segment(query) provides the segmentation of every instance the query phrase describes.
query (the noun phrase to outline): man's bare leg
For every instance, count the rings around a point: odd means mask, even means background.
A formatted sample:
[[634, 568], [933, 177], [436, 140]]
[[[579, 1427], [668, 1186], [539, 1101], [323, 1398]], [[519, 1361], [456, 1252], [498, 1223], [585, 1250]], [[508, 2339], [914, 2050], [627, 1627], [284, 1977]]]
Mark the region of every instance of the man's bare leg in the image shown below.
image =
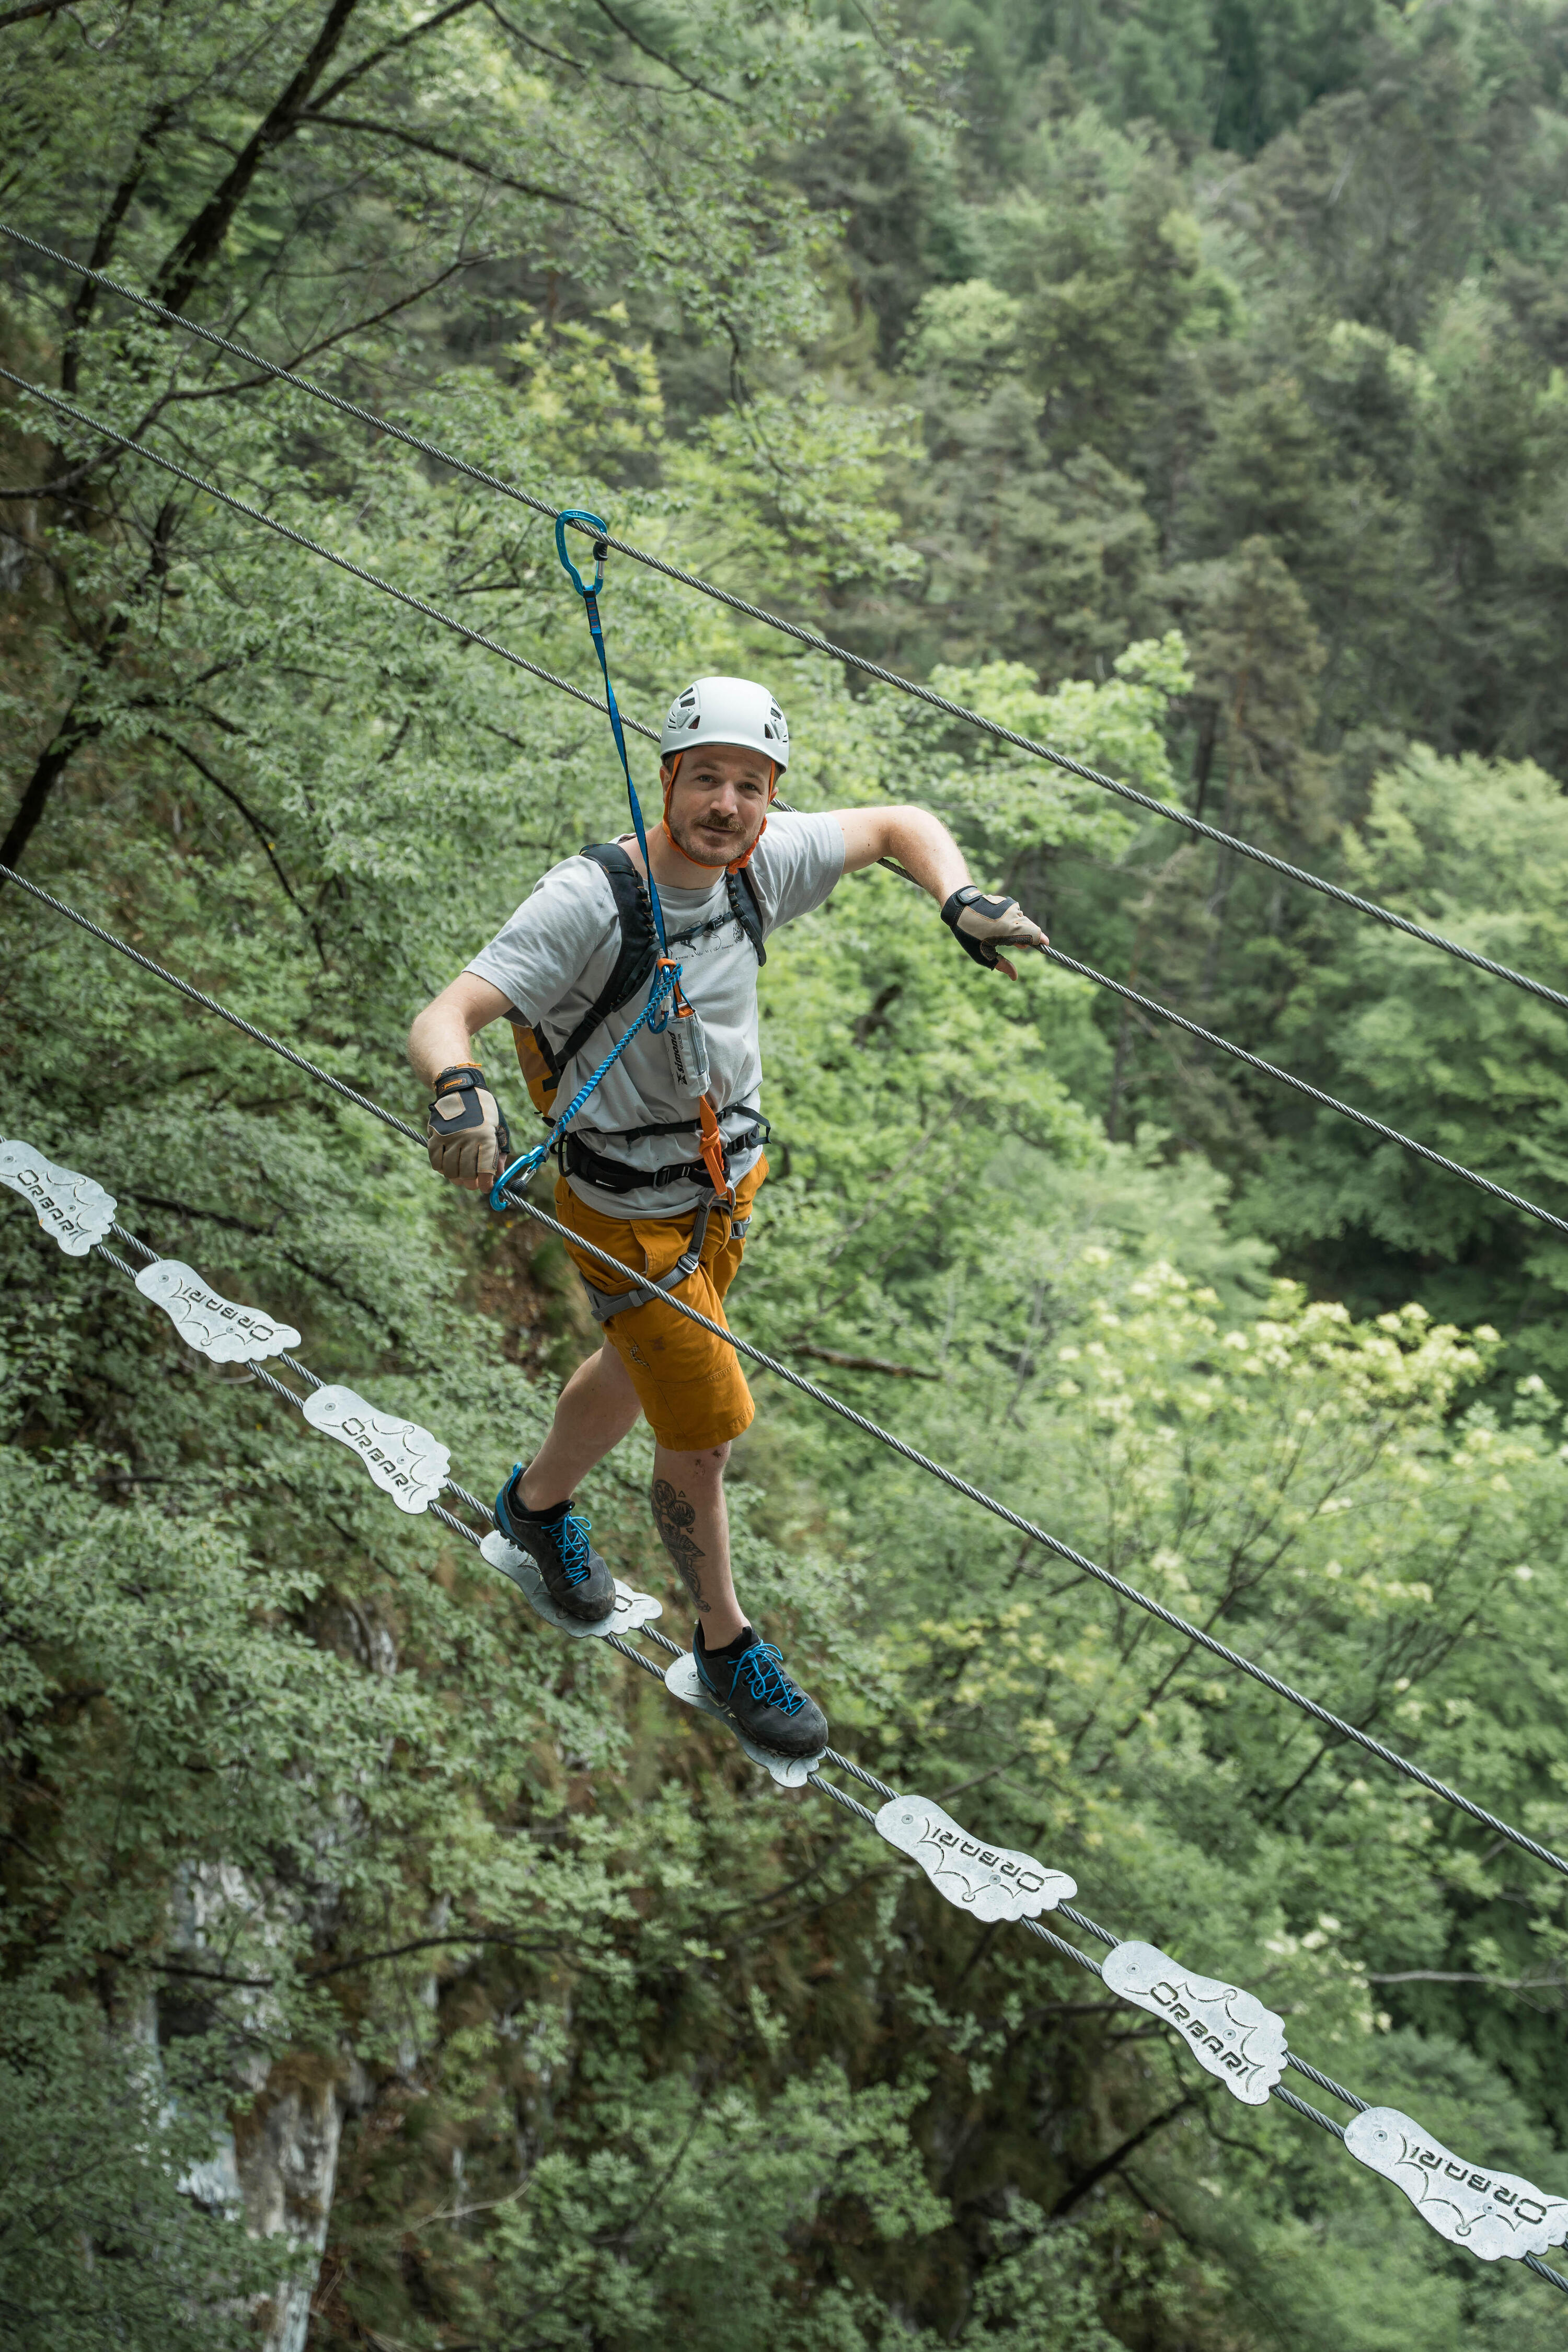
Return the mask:
[[543, 1512], [572, 1496], [582, 1478], [596, 1466], [629, 1432], [640, 1414], [640, 1403], [622, 1360], [606, 1339], [596, 1353], [581, 1364], [560, 1392], [551, 1431], [521, 1481], [522, 1503], [528, 1511]]
[[[656, 1528], [700, 1617], [706, 1646], [721, 1649], [741, 1633], [746, 1621], [737, 1603], [731, 1579], [728, 1519], [721, 1477], [731, 1452], [729, 1444], [694, 1453], [670, 1451], [656, 1443], [651, 1495]], [[623, 1360], [607, 1340], [573, 1375], [559, 1396], [551, 1431], [521, 1481], [521, 1499], [527, 1511], [545, 1512], [574, 1495], [578, 1485], [632, 1429], [641, 1406]]]
[[727, 1510], [722, 1479], [731, 1449], [727, 1444], [693, 1453], [671, 1451], [656, 1443], [651, 1494], [656, 1528], [699, 1613], [704, 1646], [709, 1650], [721, 1649], [741, 1634], [747, 1622], [737, 1603], [731, 1577]]

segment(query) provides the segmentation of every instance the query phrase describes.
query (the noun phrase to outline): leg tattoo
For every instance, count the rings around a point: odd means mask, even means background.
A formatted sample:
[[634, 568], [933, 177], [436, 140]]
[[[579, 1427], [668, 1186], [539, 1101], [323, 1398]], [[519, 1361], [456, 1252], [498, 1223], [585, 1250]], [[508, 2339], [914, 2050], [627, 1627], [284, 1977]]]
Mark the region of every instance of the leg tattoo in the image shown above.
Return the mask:
[[652, 1485], [652, 1501], [655, 1524], [666, 1549], [700, 1613], [709, 1613], [710, 1605], [702, 1596], [698, 1563], [706, 1556], [690, 1533], [696, 1522], [696, 1510], [668, 1479], [657, 1478]]

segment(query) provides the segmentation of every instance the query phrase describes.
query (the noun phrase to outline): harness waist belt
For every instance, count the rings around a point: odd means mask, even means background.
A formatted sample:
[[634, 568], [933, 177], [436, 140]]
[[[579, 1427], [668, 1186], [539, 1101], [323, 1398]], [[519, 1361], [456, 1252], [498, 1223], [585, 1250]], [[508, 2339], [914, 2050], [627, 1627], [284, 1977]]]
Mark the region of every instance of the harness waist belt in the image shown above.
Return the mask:
[[[591, 1150], [575, 1132], [567, 1132], [559, 1148], [559, 1162], [564, 1172], [614, 1193], [626, 1193], [647, 1187], [660, 1190], [689, 1181], [711, 1193], [713, 1181], [703, 1160], [668, 1164], [656, 1170], [641, 1169]], [[760, 1121], [750, 1129], [726, 1142], [723, 1158], [727, 1175], [731, 1158], [766, 1141], [770, 1130], [766, 1121]]]

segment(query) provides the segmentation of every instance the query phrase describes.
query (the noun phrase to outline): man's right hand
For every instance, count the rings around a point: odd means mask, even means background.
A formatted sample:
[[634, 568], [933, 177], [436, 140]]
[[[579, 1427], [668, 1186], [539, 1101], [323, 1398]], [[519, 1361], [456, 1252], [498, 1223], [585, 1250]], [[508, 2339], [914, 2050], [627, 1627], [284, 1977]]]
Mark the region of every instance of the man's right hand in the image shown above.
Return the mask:
[[487, 1190], [512, 1158], [506, 1120], [478, 1065], [468, 1064], [443, 1070], [436, 1080], [435, 1097], [427, 1111], [427, 1148], [431, 1165], [437, 1172], [468, 1190]]

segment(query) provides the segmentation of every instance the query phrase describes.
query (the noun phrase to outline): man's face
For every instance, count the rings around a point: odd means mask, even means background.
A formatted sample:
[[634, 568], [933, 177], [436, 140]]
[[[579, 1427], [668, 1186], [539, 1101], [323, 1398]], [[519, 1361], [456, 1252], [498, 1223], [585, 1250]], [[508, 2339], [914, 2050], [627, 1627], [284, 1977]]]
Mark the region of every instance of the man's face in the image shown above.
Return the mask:
[[737, 746], [710, 743], [682, 753], [665, 821], [678, 847], [697, 863], [711, 866], [728, 864], [744, 856], [757, 839], [767, 814], [772, 761], [755, 751]]

